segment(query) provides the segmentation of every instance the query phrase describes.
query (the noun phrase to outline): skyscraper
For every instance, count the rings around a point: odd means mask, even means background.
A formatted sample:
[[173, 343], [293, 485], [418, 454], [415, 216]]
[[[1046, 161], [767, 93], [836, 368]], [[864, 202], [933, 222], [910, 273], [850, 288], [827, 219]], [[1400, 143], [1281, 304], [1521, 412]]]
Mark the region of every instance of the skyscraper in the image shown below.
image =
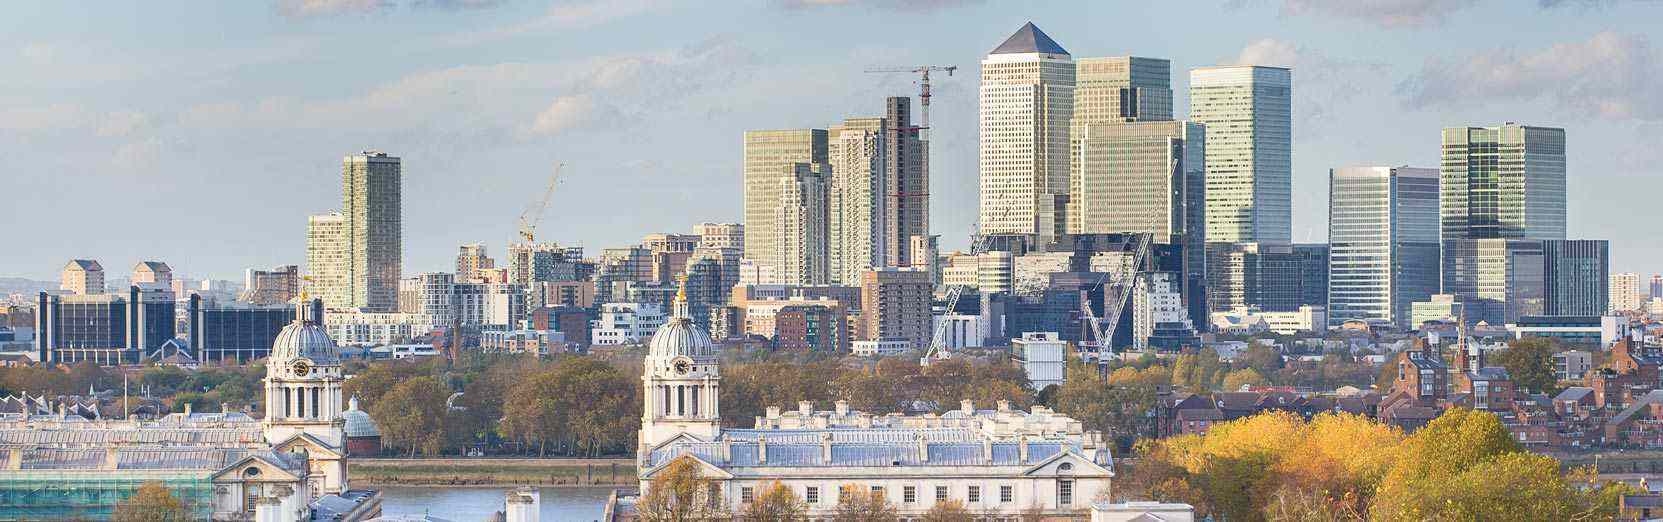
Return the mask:
[[1566, 239], [1566, 162], [1565, 131], [1559, 128], [1535, 127], [1508, 123], [1498, 127], [1455, 127], [1442, 130], [1441, 169], [1442, 182], [1441, 225], [1443, 240], [1500, 238], [1513, 239]]
[[892, 222], [891, 197], [893, 190], [885, 160], [889, 146], [884, 118], [851, 118], [828, 129], [828, 159], [831, 174], [828, 185], [828, 248], [830, 281], [839, 284], [854, 284], [864, 272], [884, 265], [891, 245], [887, 225]]
[[824, 165], [828, 159], [828, 132], [823, 129], [747, 131], [744, 135], [744, 257], [777, 272], [779, 268], [771, 265], [779, 259], [783, 240], [780, 225], [782, 188], [788, 184], [782, 183], [795, 175], [795, 164]]
[[322, 300], [326, 308], [351, 308], [350, 271], [349, 251], [347, 245], [346, 218], [340, 212], [309, 216], [307, 234], [307, 272], [309, 280], [302, 282], [304, 291]]
[[1190, 74], [1191, 120], [1206, 125], [1205, 158], [1207, 187], [1206, 233], [1208, 242], [1256, 242], [1287, 243], [1291, 241], [1291, 71], [1286, 68], [1243, 65], [1196, 68]]
[[1654, 298], [1663, 298], [1663, 275], [1653, 275], [1650, 280], [1649, 287], [1649, 297]]
[[1075, 65], [1068, 52], [1030, 22], [989, 53], [982, 62], [980, 94], [980, 232], [990, 234], [1036, 234], [1043, 245], [1065, 225], [1069, 175], [1069, 132], [1074, 110]]
[[721, 248], [743, 250], [744, 244], [744, 226], [736, 223], [707, 223], [695, 225], [694, 234], [700, 236], [698, 248]]
[[1511, 239], [1462, 239], [1450, 240], [1446, 238], [1441, 244], [1443, 261], [1442, 280], [1443, 293], [1455, 295], [1463, 304], [1467, 323], [1487, 322], [1493, 326], [1516, 322], [1519, 317], [1545, 314], [1546, 282], [1543, 241]]
[[1609, 308], [1609, 243], [1605, 240], [1543, 240], [1545, 295], [1544, 314], [1552, 316], [1596, 316], [1604, 314]]
[[345, 219], [345, 243], [348, 261], [347, 300], [345, 306], [361, 308], [374, 312], [389, 312], [396, 309], [398, 285], [402, 267], [401, 160], [380, 151], [370, 150], [344, 157], [342, 167], [343, 189], [342, 215]]
[[1631, 272], [1610, 274], [1609, 303], [1609, 310], [1618, 312], [1625, 311], [1635, 311], [1640, 309], [1645, 297], [1642, 293], [1639, 274]]
[[826, 284], [829, 277], [827, 192], [830, 169], [824, 164], [795, 163], [786, 167], [788, 175], [777, 180], [779, 200], [774, 221], [777, 225], [779, 242], [774, 258], [764, 258], [759, 261], [775, 266], [779, 284], [810, 285]]
[[1349, 320], [1388, 321], [1401, 328], [1411, 328], [1411, 303], [1427, 300], [1439, 291], [1439, 235], [1438, 222], [1439, 176], [1437, 169], [1402, 167], [1346, 167], [1330, 170], [1329, 229], [1330, 254], [1327, 299], [1329, 325], [1338, 326]]
[[887, 147], [884, 161], [889, 180], [886, 192], [888, 214], [884, 222], [886, 245], [885, 266], [911, 266], [931, 263], [934, 259], [916, 259], [910, 246], [915, 237], [929, 237], [929, 173], [927, 147], [911, 117], [912, 112], [911, 97], [891, 97], [886, 99], [885, 132]]

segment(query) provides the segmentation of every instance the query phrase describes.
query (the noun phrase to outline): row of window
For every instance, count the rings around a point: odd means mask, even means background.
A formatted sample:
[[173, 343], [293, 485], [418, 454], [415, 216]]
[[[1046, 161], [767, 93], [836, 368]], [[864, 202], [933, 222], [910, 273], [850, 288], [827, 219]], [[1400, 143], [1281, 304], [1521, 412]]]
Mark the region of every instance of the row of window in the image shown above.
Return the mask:
[[[1062, 506], [1067, 506], [1073, 504], [1073, 480], [1060, 480], [1056, 483], [1058, 504]], [[979, 485], [971, 485], [966, 488], [964, 500], [969, 504], [983, 503], [984, 489]], [[806, 503], [812, 506], [821, 503], [821, 488], [817, 486], [806, 486], [803, 497]], [[901, 503], [906, 504], [918, 503], [918, 486], [908, 485], [902, 487]], [[998, 503], [1006, 504], [1014, 502], [1014, 487], [1010, 485], [1000, 485], [997, 492]], [[950, 500], [950, 487], [945, 485], [937, 485], [933, 487], [933, 500], [938, 503]], [[755, 490], [751, 486], [740, 487], [740, 500], [742, 504], [749, 504], [755, 500]], [[870, 486], [870, 494], [887, 499], [887, 490], [882, 486]], [[852, 491], [847, 487], [840, 487], [838, 499], [840, 503], [848, 500]], [[993, 491], [986, 491], [990, 496]]]

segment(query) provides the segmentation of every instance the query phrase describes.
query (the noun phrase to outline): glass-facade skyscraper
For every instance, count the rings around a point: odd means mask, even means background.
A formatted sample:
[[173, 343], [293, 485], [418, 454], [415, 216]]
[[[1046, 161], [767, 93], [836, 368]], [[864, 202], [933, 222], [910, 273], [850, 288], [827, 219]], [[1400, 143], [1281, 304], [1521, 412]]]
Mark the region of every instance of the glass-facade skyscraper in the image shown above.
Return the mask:
[[1609, 271], [1609, 242], [1605, 240], [1543, 240], [1543, 248], [1545, 265], [1544, 274], [1546, 289], [1545, 315], [1553, 316], [1597, 316], [1606, 313], [1609, 307], [1610, 276]]
[[1443, 293], [1457, 295], [1463, 304], [1467, 323], [1474, 324], [1482, 321], [1492, 325], [1515, 323], [1520, 317], [1543, 315], [1546, 310], [1546, 279], [1543, 240], [1492, 239], [1445, 239], [1442, 244], [1443, 271], [1442, 276]]
[[1350, 320], [1385, 321], [1402, 328], [1412, 328], [1410, 308], [1413, 302], [1427, 300], [1439, 291], [1439, 173], [1436, 169], [1404, 167], [1345, 167], [1330, 170], [1329, 221], [1330, 262], [1327, 300], [1329, 324], [1336, 326]]
[[1288, 68], [1253, 66], [1219, 66], [1193, 69], [1190, 74], [1191, 120], [1206, 125], [1207, 242], [1244, 242], [1291, 243], [1291, 72]]
[[1443, 129], [1441, 151], [1441, 224], [1443, 240], [1501, 238], [1566, 239], [1566, 150], [1564, 129], [1508, 124], [1497, 127], [1457, 127]]

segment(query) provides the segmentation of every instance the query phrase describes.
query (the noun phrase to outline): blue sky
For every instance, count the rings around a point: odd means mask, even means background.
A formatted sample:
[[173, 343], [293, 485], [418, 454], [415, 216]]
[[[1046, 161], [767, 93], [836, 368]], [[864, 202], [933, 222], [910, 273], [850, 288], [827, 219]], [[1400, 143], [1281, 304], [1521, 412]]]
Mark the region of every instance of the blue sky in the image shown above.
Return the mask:
[[1517, 122], [1568, 129], [1570, 236], [1612, 240], [1614, 271], [1663, 271], [1656, 202], [1663, 172], [1663, 56], [1656, 48], [1663, 3], [1608, 0], [1227, 0], [1219, 2], [1059, 2], [815, 0], [755, 1], [280, 0], [267, 3], [75, 2], [11, 3], [0, 13], [0, 210], [8, 245], [0, 248], [0, 275], [51, 279], [68, 258], [92, 256], [121, 276], [138, 259], [164, 259], [182, 276], [236, 278], [243, 268], [304, 263], [305, 216], [338, 207], [340, 156], [373, 147], [404, 157], [405, 272], [449, 270], [457, 244], [483, 241], [499, 256], [515, 232], [515, 218], [539, 191], [555, 161], [568, 166], [539, 235], [594, 250], [633, 243], [649, 232], [687, 232], [695, 222], [740, 220], [741, 136], [744, 129], [822, 127], [848, 116], [879, 114], [883, 96], [915, 93], [911, 76], [863, 74], [868, 67], [922, 64], [959, 65], [961, 74], [937, 81], [931, 223], [948, 248], [964, 245], [975, 213], [977, 64], [984, 53], [1030, 19], [1078, 57], [1132, 54], [1172, 59], [1179, 117], [1187, 112], [1187, 68], [1224, 62], [1294, 67], [1295, 239], [1325, 239], [1327, 168], [1363, 164], [1436, 166], [1440, 127]]

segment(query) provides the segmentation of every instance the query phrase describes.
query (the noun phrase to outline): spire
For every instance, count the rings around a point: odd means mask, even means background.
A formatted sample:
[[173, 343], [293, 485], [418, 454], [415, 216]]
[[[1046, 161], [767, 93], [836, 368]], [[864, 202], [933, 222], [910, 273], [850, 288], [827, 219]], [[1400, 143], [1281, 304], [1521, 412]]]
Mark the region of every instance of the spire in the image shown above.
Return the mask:
[[1068, 55], [1069, 53], [1030, 21], [1020, 28], [989, 54], [1012, 54], [1035, 53]]
[[687, 277], [684, 275], [677, 278], [678, 282], [678, 290], [673, 305], [672, 318], [690, 318], [690, 315], [687, 302]]

